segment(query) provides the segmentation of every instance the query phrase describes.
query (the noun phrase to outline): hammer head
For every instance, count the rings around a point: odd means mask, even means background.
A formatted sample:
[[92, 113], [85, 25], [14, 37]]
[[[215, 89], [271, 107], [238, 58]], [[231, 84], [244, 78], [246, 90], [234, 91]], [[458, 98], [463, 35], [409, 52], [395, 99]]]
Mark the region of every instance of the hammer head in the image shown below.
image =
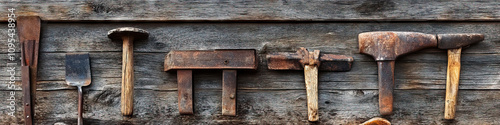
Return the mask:
[[[303, 53], [304, 49], [300, 49], [297, 53], [285, 53], [287, 52], [275, 53], [269, 54], [266, 56], [268, 64], [268, 69], [275, 70], [303, 70], [304, 64], [304, 62], [309, 62], [307, 61], [303, 61], [308, 57], [304, 57]], [[320, 63], [318, 69], [324, 71], [348, 71], [351, 69], [353, 61], [353, 57], [341, 55], [327, 54], [319, 54], [318, 62]]]
[[438, 48], [443, 49], [452, 49], [459, 48], [473, 44], [481, 41], [484, 40], [484, 35], [476, 33], [460, 33], [458, 34], [439, 34], [437, 35], [438, 41]]
[[382, 31], [377, 32], [370, 32], [360, 33], [358, 37], [359, 43], [359, 48], [360, 52], [366, 54], [370, 55], [374, 57], [376, 61], [390, 60], [394, 60], [400, 55], [401, 55], [419, 50], [430, 47], [434, 47], [437, 46], [437, 41], [435, 35], [415, 32], [402, 32]]
[[120, 27], [122, 28], [118, 28], [108, 31], [108, 38], [112, 39], [113, 40], [122, 40], [122, 37], [126, 36], [131, 37], [137, 40], [140, 40], [148, 38], [149, 34], [146, 30], [141, 29], [132, 27]]

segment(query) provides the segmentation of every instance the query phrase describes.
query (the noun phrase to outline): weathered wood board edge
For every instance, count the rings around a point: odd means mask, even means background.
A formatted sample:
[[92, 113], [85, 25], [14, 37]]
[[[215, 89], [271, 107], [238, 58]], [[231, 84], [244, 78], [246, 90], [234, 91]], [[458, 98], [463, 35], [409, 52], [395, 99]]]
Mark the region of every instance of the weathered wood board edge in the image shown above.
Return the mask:
[[[169, 1], [151, 0], [146, 2], [139, 0], [115, 1], [80, 0], [63, 2], [55, 1], [22, 1], [17, 2], [3, 1], [0, 6], [5, 9], [0, 10], [0, 15], [7, 15], [8, 11], [6, 8], [15, 8], [16, 15], [35, 15], [39, 16], [46, 21], [64, 22], [85, 21], [150, 21], [173, 22], [212, 21], [271, 21], [275, 22], [286, 21], [500, 21], [500, 3], [496, 1], [463, 1], [459, 0], [441, 1], [431, 1], [381, 0], [377, 1], [367, 0], [354, 0], [300, 1], [290, 1], [286, 0], [280, 1], [194, 1]], [[1, 16], [0, 21], [7, 22], [8, 16]]]

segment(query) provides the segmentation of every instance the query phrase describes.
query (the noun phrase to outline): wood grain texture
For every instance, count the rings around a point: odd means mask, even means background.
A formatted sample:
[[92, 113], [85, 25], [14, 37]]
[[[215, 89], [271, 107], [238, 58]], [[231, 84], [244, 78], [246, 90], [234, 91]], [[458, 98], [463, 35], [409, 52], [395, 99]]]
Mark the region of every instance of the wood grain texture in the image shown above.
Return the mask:
[[134, 38], [132, 37], [125, 36], [121, 38], [123, 39], [123, 44], [122, 65], [122, 79], [121, 83], [122, 83], [121, 103], [121, 107], [122, 115], [124, 115], [129, 116], [133, 114], [133, 109], [134, 103], [133, 99], [134, 83], [134, 69], [133, 46], [133, 42]]
[[[319, 124], [359, 124], [378, 115], [377, 66], [372, 57], [358, 53], [357, 42], [357, 35], [362, 32], [378, 30], [416, 31], [427, 33], [474, 32], [486, 34], [485, 40], [463, 50], [461, 60], [462, 65], [459, 92], [460, 97], [457, 101], [457, 109], [455, 121], [443, 121], [447, 61], [446, 50], [428, 49], [399, 57], [396, 62], [395, 70], [394, 115], [386, 118], [395, 124], [488, 124], [499, 123], [500, 81], [500, 22], [379, 22], [279, 23], [50, 23], [43, 24], [40, 48], [40, 56], [37, 89], [40, 96], [36, 97], [37, 124], [50, 124], [59, 123], [76, 124], [76, 116], [77, 92], [72, 88], [67, 86], [64, 81], [64, 55], [68, 52], [90, 52], [93, 83], [85, 89], [84, 116], [85, 123], [94, 124], [285, 124], [307, 124], [307, 98], [303, 71], [268, 71], [264, 55], [274, 52], [294, 52], [299, 47], [305, 47], [327, 53], [353, 56], [355, 61], [350, 72], [322, 72], [318, 74], [318, 104]], [[259, 65], [255, 71], [238, 71], [237, 88], [237, 117], [223, 116], [221, 111], [222, 87], [222, 70], [198, 70], [193, 73], [193, 87], [194, 115], [185, 116], [178, 113], [177, 88], [176, 72], [163, 72], [164, 57], [170, 50], [198, 50], [235, 49], [255, 49]], [[122, 61], [122, 43], [112, 42], [106, 35], [110, 29], [132, 25], [150, 31], [148, 42], [135, 42], [134, 49], [136, 82], [134, 88], [134, 115], [131, 119], [120, 116], [121, 71]], [[0, 113], [0, 124], [14, 123], [22, 124], [22, 110], [17, 110], [15, 118]], [[0, 84], [0, 97], [7, 97], [10, 90], [15, 90], [17, 99], [22, 98], [20, 87], [9, 89], [7, 84]], [[0, 61], [7, 62], [6, 42], [0, 42]], [[7, 72], [0, 72], [0, 82], [7, 83], [10, 76]], [[0, 62], [0, 71], [9, 69], [6, 64]], [[6, 39], [6, 32], [0, 32], [0, 39]], [[0, 111], [7, 110], [8, 106], [0, 106]], [[20, 77], [20, 71], [16, 68], [16, 77]], [[16, 107], [21, 107], [19, 99]], [[20, 81], [14, 84], [21, 86]], [[1, 31], [7, 27], [0, 27]]]
[[459, 48], [455, 49], [449, 49], [448, 52], [448, 64], [447, 68], [446, 87], [446, 94], [445, 107], [444, 118], [447, 119], [454, 119], [455, 115], [456, 107], [459, 82], [460, 74], [460, 65], [461, 67], [460, 60], [461, 52], [462, 48]]
[[318, 121], [319, 117], [318, 110], [318, 67], [313, 65], [305, 65], [304, 68], [304, 74], [307, 97], [307, 101], [308, 119], [310, 121]]
[[[20, 1], [16, 2], [6, 1], [1, 2], [0, 6], [3, 8], [15, 8], [18, 15], [36, 15], [41, 16], [43, 20], [52, 21], [121, 21], [125, 20], [134, 21], [356, 21], [360, 20], [364, 21], [368, 20], [375, 21], [395, 21], [399, 20], [422, 21], [436, 20], [441, 21], [498, 21], [500, 18], [500, 13], [496, 10], [500, 10], [500, 3], [497, 1], [446, 0], [446, 1], [412, 0], [325, 0], [320, 1], [288, 0], [247, 1], [243, 0], [227, 1], [206, 1], [202, 0], [188, 1], [181, 1], [171, 0], [167, 1], [155, 0], [144, 1], [140, 0], [110, 1], [86, 0], [59, 1], [53, 0], [48, 1]], [[7, 9], [1, 9], [0, 14], [7, 15]], [[8, 16], [2, 16], [0, 20], [6, 21]]]
[[[223, 116], [221, 112], [221, 90], [212, 90], [194, 89], [194, 96], [194, 107], [197, 112], [193, 115], [179, 115], [177, 108], [177, 91], [136, 90], [136, 108], [134, 118], [128, 119], [124, 118], [120, 115], [120, 89], [108, 89], [103, 90], [85, 92], [84, 100], [85, 106], [84, 122], [90, 124], [212, 124], [307, 124], [307, 111], [303, 110], [307, 107], [305, 90], [288, 90], [274, 91], [252, 90], [238, 90], [237, 117]], [[500, 94], [494, 91], [482, 90], [469, 90], [459, 91], [459, 95], [468, 95], [458, 99], [457, 115], [455, 121], [450, 122], [441, 118], [444, 108], [445, 90], [395, 90], [395, 105], [394, 115], [386, 118], [394, 124], [492, 124], [499, 123], [500, 104], [498, 104]], [[377, 90], [319, 90], [319, 110], [321, 124], [359, 124], [371, 118], [379, 116], [377, 106]], [[73, 98], [77, 98], [77, 92], [73, 90], [61, 90], [57, 91], [39, 91], [36, 108], [41, 115], [36, 115], [37, 124], [51, 124], [58, 123], [75, 124], [77, 116], [75, 112], [77, 101]], [[21, 117], [2, 116], [0, 120], [1, 124], [15, 123], [22, 124]], [[18, 111], [15, 116], [21, 116], [23, 111]], [[17, 94], [15, 98], [21, 98], [21, 94]], [[2, 97], [9, 93], [1, 92]], [[58, 104], [54, 105], [55, 100]]]

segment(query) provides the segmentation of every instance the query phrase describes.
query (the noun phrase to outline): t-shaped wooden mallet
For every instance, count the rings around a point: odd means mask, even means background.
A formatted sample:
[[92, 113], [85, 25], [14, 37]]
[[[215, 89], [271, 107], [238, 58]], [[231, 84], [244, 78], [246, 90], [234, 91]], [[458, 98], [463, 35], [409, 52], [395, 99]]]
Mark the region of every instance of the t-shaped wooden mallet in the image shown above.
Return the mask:
[[458, 91], [460, 71], [461, 64], [460, 63], [460, 59], [462, 47], [484, 40], [484, 35], [480, 34], [437, 34], [438, 44], [438, 48], [443, 49], [448, 49], [448, 62], [446, 82], [446, 93], [445, 108], [444, 119], [454, 119], [455, 115], [455, 108]]
[[223, 69], [222, 88], [222, 115], [236, 116], [236, 90], [237, 74], [236, 70], [247, 69], [255, 70], [257, 67], [257, 62], [255, 54], [255, 50], [193, 50], [181, 51], [175, 50], [170, 52], [165, 56], [164, 71], [177, 70], [178, 88], [178, 106], [180, 114], [193, 114], [192, 87], [192, 69]]
[[141, 29], [130, 27], [123, 27], [121, 28], [113, 29], [108, 32], [108, 37], [113, 40], [123, 40], [122, 71], [122, 80], [121, 103], [121, 110], [122, 114], [127, 116], [133, 114], [133, 95], [134, 81], [134, 77], [133, 46], [133, 40], [140, 40], [147, 39], [149, 35], [147, 31]]
[[393, 100], [394, 78], [394, 71], [395, 61], [398, 56], [419, 50], [426, 48], [438, 46], [437, 45], [436, 35], [413, 32], [396, 32], [388, 31], [386, 32], [382, 31], [380, 32], [367, 32], [359, 34], [358, 38], [359, 42], [359, 49], [360, 53], [368, 54], [374, 57], [377, 62], [378, 67], [379, 99], [379, 110], [381, 115], [388, 115], [392, 114], [393, 108]]
[[353, 59], [352, 57], [342, 55], [324, 54], [320, 54], [320, 50], [317, 50], [310, 52], [304, 48], [300, 48], [296, 53], [275, 53], [267, 55], [268, 69], [275, 70], [304, 70], [305, 79], [307, 96], [308, 112], [308, 121], [318, 121], [319, 117], [318, 112], [318, 69], [324, 71], [349, 71], [352, 65]]

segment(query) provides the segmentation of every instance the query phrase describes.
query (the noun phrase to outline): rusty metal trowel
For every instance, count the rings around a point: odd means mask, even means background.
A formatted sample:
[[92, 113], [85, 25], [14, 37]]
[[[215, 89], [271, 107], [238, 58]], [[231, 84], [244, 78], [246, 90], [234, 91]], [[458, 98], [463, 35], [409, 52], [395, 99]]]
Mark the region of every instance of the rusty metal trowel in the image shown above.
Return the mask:
[[78, 87], [79, 98], [78, 103], [78, 125], [83, 125], [83, 120], [82, 116], [83, 108], [83, 103], [82, 86], [86, 86], [90, 85], [91, 81], [91, 77], [89, 55], [88, 53], [69, 53], [67, 54], [66, 55], [66, 83], [71, 86], [75, 86]]

